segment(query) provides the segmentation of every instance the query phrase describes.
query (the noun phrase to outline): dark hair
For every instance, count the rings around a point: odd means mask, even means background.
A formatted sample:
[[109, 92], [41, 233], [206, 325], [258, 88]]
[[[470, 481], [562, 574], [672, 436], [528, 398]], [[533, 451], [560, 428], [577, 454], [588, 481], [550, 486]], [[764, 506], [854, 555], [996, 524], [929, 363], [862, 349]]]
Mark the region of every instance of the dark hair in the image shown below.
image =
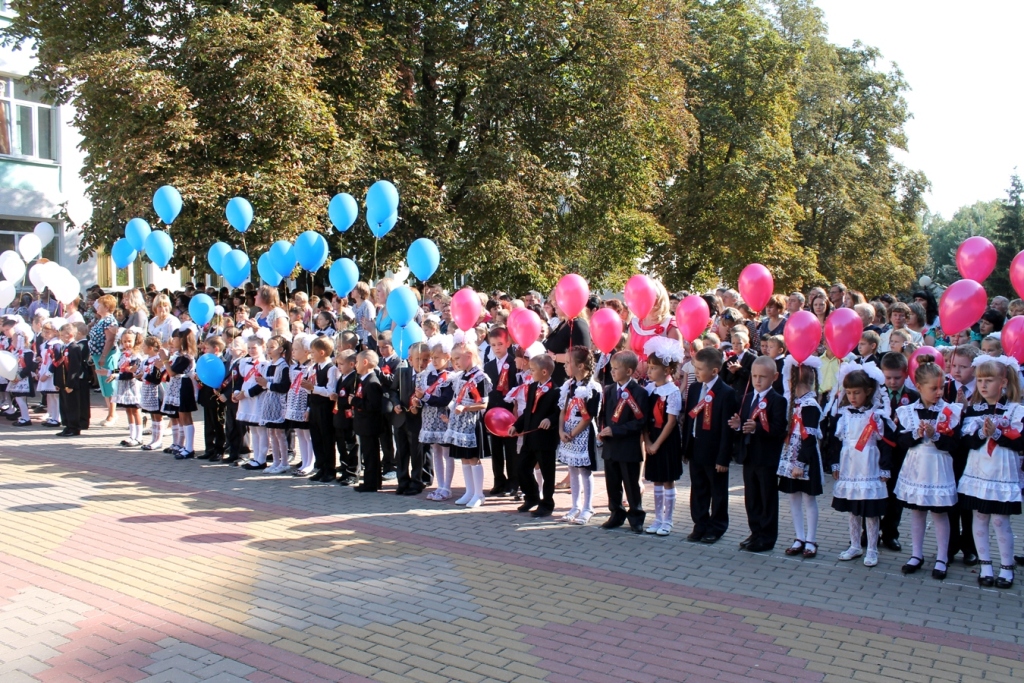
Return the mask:
[[925, 382], [936, 377], [944, 377], [944, 372], [935, 362], [935, 357], [929, 354], [922, 354], [917, 357], [918, 365], [914, 374], [914, 381], [915, 385], [919, 386]]
[[648, 355], [648, 363], [667, 368], [670, 374], [674, 374], [678, 366], [678, 362], [674, 360], [667, 362], [667, 363], [655, 354], [653, 353]]
[[601, 306], [601, 301], [599, 297], [595, 295], [591, 295], [588, 299], [586, 303], [586, 308], [591, 312], [598, 310]]
[[[844, 377], [843, 384], [843, 389], [851, 389], [858, 388], [865, 389], [868, 393], [866, 405], [870, 406], [878, 387], [877, 381], [869, 376], [864, 370], [853, 370]], [[839, 405], [849, 405], [845, 395]]]
[[722, 310], [721, 301], [717, 296], [709, 294], [702, 294], [701, 297], [707, 304], [710, 312], [712, 316], [719, 315]]
[[570, 359], [573, 364], [581, 364], [585, 366], [588, 377], [592, 375], [595, 363], [593, 354], [589, 348], [585, 346], [574, 346], [569, 352]]
[[928, 319], [923, 323], [927, 326], [930, 325], [939, 317], [939, 312], [938, 305], [934, 296], [926, 290], [919, 290], [912, 293], [912, 299], [923, 299], [925, 302], [924, 306], [926, 315]]
[[986, 321], [993, 325], [995, 333], [1001, 331], [1005, 322], [1005, 317], [1001, 312], [993, 308], [989, 308], [982, 314], [981, 319]]
[[623, 350], [615, 353], [612, 357], [611, 361], [623, 365], [632, 372], [635, 371], [639, 363], [639, 359], [637, 354], [630, 350]]
[[488, 333], [486, 338], [491, 339], [501, 338], [507, 342], [509, 338], [509, 334], [508, 330], [504, 327], [499, 326], [492, 328]]
[[890, 352], [886, 352], [882, 357], [880, 361], [880, 366], [882, 370], [898, 370], [906, 372], [908, 367], [908, 360], [902, 353]]
[[191, 328], [183, 330], [181, 329], [176, 330], [172, 333], [172, 337], [177, 337], [180, 341], [181, 352], [190, 357], [196, 358], [198, 352], [196, 337]]
[[720, 370], [724, 361], [724, 355], [719, 349], [712, 347], [704, 347], [694, 355], [694, 361], [699, 362], [712, 368]]
[[291, 362], [291, 343], [284, 336], [276, 335], [271, 337], [269, 341], [276, 341], [282, 350], [282, 356], [289, 365]]

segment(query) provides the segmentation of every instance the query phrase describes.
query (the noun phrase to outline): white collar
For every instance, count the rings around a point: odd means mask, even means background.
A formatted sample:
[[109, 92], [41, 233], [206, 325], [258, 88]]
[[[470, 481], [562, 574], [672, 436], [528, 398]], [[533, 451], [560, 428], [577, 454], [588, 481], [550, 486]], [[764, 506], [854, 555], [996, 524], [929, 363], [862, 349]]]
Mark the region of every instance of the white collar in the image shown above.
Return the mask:
[[360, 376], [360, 381], [365, 381], [367, 377], [368, 377], [373, 374], [373, 371], [369, 371], [371, 372], [365, 373], [366, 374]]

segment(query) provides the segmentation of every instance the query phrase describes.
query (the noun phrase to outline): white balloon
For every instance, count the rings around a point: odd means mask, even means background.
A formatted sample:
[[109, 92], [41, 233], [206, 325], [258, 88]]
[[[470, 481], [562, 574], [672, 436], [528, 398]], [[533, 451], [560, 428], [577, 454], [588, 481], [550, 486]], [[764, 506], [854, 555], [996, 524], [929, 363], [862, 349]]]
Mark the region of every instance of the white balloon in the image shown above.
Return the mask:
[[0, 308], [6, 308], [12, 303], [16, 295], [16, 289], [13, 283], [5, 280], [0, 282]]
[[9, 351], [0, 351], [0, 376], [9, 381], [13, 381], [17, 377], [19, 368], [17, 357]]
[[12, 258], [16, 258], [20, 260], [20, 256], [18, 255], [16, 251], [11, 250], [7, 250], [0, 253], [0, 269], [2, 269], [3, 265], [8, 259]]
[[18, 246], [18, 251], [26, 262], [33, 260], [41, 254], [42, 243], [39, 237], [33, 233], [29, 233], [22, 236], [19, 241]]
[[62, 272], [58, 275], [58, 281], [50, 287], [55, 297], [60, 303], [69, 304], [80, 296], [81, 286], [77, 278], [70, 273], [67, 269], [62, 268]]
[[8, 258], [0, 267], [0, 271], [7, 280], [15, 283], [22, 280], [26, 270], [24, 262], [19, 258]]
[[919, 284], [923, 287], [927, 287], [932, 284], [932, 280], [928, 275], [923, 275], [919, 280]]
[[47, 222], [40, 222], [34, 228], [33, 232], [40, 240], [42, 246], [44, 247], [52, 241], [55, 235], [53, 225]]
[[57, 263], [53, 261], [50, 261], [42, 265], [41, 274], [42, 272], [41, 279], [44, 285], [45, 286], [49, 287], [51, 278], [56, 282], [59, 278], [62, 271], [66, 270]]
[[47, 264], [41, 264], [37, 263], [28, 269], [28, 278], [38, 292], [42, 292], [46, 286], [43, 279], [44, 271], [44, 266]]

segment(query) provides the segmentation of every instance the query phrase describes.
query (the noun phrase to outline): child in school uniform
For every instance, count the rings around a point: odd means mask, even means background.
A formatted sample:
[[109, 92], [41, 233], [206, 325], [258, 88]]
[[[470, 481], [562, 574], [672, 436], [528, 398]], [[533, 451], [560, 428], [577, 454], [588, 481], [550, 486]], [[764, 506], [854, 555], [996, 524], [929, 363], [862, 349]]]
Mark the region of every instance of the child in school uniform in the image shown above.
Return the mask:
[[301, 386], [303, 381], [308, 381], [312, 364], [309, 357], [309, 348], [315, 336], [301, 332], [293, 337], [291, 349], [292, 363], [289, 369], [289, 386], [285, 401], [285, 412], [286, 428], [293, 429], [300, 456], [300, 464], [293, 470], [293, 476], [309, 477], [313, 471], [314, 463], [310, 430], [308, 403], [309, 392]]
[[337, 370], [330, 359], [334, 349], [333, 341], [325, 336], [313, 340], [310, 345], [311, 376], [299, 385], [309, 392], [308, 400], [310, 429], [316, 470], [309, 480], [322, 483], [330, 483], [336, 481], [337, 459], [335, 451], [334, 424], [333, 419], [338, 377]]
[[340, 462], [340, 476], [337, 482], [341, 485], [357, 485], [359, 470], [359, 446], [354, 430], [354, 415], [350, 401], [356, 390], [357, 375], [355, 371], [357, 352], [351, 349], [343, 349], [335, 356], [337, 379], [335, 392], [336, 404], [334, 411], [335, 442]]
[[[833, 489], [832, 509], [849, 514], [850, 547], [839, 555], [840, 561], [848, 561], [864, 555], [863, 565], [870, 567], [876, 566], [878, 561], [877, 546], [879, 535], [880, 518], [885, 511], [888, 492], [885, 484], [890, 477], [889, 464], [889, 448], [884, 439], [893, 433], [894, 425], [890, 423], [887, 397], [882, 389], [885, 379], [873, 362], [862, 365], [848, 364], [841, 371], [839, 380], [844, 393], [839, 405], [834, 437], [830, 440], [829, 465], [836, 483]], [[862, 525], [866, 527], [867, 543], [866, 555], [861, 544]]]
[[129, 429], [128, 438], [121, 441], [120, 446], [135, 448], [142, 445], [142, 424], [140, 408], [141, 396], [141, 388], [137, 376], [142, 364], [141, 348], [142, 344], [141, 336], [134, 328], [122, 331], [119, 342], [121, 351], [116, 370], [105, 381], [117, 382], [113, 399], [117, 405], [125, 410]]
[[260, 426], [266, 430], [267, 443], [273, 458], [272, 464], [263, 470], [264, 474], [282, 474], [289, 469], [286, 433], [285, 403], [290, 384], [289, 368], [291, 343], [280, 336], [272, 336], [266, 344], [267, 359], [265, 366], [255, 378], [256, 382], [264, 391], [259, 397]]
[[377, 374], [379, 356], [375, 351], [365, 350], [356, 355], [356, 387], [351, 399], [351, 406], [353, 414], [353, 429], [359, 443], [359, 453], [363, 468], [363, 481], [352, 489], [357, 492], [378, 492], [382, 485], [381, 437], [389, 433], [383, 410], [384, 390]]
[[823, 478], [819, 444], [822, 434], [820, 425], [822, 414], [817, 398], [818, 372], [822, 360], [811, 356], [801, 364], [788, 355], [784, 362], [785, 395], [788, 399], [788, 429], [777, 469], [779, 492], [788, 494], [795, 535], [794, 543], [784, 551], [786, 555], [813, 558], [817, 555], [816, 533], [819, 513], [817, 499], [823, 492]]
[[661, 536], [668, 536], [672, 531], [676, 494], [675, 483], [682, 475], [683, 470], [679, 421], [683, 399], [678, 386], [672, 381], [672, 377], [683, 358], [683, 349], [680, 342], [668, 337], [654, 336], [645, 343], [644, 352], [647, 356], [647, 374], [649, 381], [647, 386], [649, 410], [646, 416], [644, 435], [646, 458], [644, 478], [654, 484], [655, 520], [645, 529], [646, 533]]
[[47, 411], [47, 418], [41, 425], [48, 427], [60, 427], [59, 400], [58, 391], [54, 384], [52, 364], [57, 347], [61, 345], [58, 329], [64, 323], [63, 319], [56, 318], [44, 320], [40, 325], [42, 342], [39, 345], [39, 365], [37, 389], [44, 399]]
[[449, 407], [448, 415], [441, 418], [448, 424], [443, 441], [447, 444], [452, 458], [461, 461], [466, 488], [464, 495], [455, 501], [456, 505], [464, 505], [468, 508], [480, 507], [486, 498], [483, 486], [484, 472], [481, 460], [484, 456], [484, 432], [482, 419], [492, 387], [489, 379], [482, 369], [478, 349], [474, 343], [468, 342], [453, 346], [452, 363], [457, 372], [452, 381], [453, 400]]
[[859, 364], [863, 364], [871, 362], [877, 365], [880, 360], [879, 347], [881, 342], [878, 333], [872, 330], [865, 330], [862, 335], [857, 347], [857, 357], [855, 362]]
[[252, 456], [241, 468], [248, 470], [263, 470], [267, 468], [266, 460], [268, 449], [266, 428], [261, 425], [261, 409], [259, 397], [265, 390], [256, 379], [262, 377], [266, 369], [265, 354], [265, 341], [261, 330], [247, 338], [248, 357], [240, 364], [238, 369], [242, 377], [241, 385], [232, 398], [238, 405], [236, 420], [248, 426], [251, 439]]
[[706, 347], [697, 353], [694, 360], [696, 380], [689, 390], [685, 407], [683, 427], [683, 446], [684, 462], [690, 462], [691, 495], [690, 506], [694, 527], [686, 540], [711, 544], [718, 541], [728, 528], [728, 469], [731, 458], [733, 433], [728, 424], [728, 419], [737, 412], [737, 393], [718, 377], [723, 365], [723, 354], [715, 347]]
[[958, 501], [952, 454], [956, 449], [959, 441], [962, 404], [948, 403], [942, 398], [944, 374], [931, 355], [923, 354], [918, 356], [914, 382], [920, 394], [920, 401], [897, 409], [900, 430], [896, 442], [908, 449], [895, 490], [896, 496], [911, 510], [912, 526], [912, 557], [902, 568], [903, 573], [910, 574], [919, 570], [923, 564], [923, 544], [928, 514], [932, 512], [932, 521], [937, 543], [937, 557], [932, 573], [933, 578], [941, 580], [946, 577], [949, 545], [950, 521], [948, 514]]
[[[555, 390], [551, 377], [555, 369], [555, 361], [548, 355], [542, 352], [529, 360], [531, 382], [521, 384], [522, 407], [518, 409], [518, 418], [509, 433], [510, 438], [522, 435], [523, 443], [519, 456], [519, 484], [524, 500], [517, 510], [521, 512], [530, 512], [535, 517], [545, 517], [553, 514], [556, 466], [556, 453], [560, 439], [559, 418], [559, 391]], [[536, 465], [540, 469], [543, 485], [543, 491], [534, 475]]]
[[192, 414], [198, 408], [192, 376], [197, 350], [195, 327], [192, 323], [186, 323], [172, 333], [171, 346], [174, 353], [172, 358], [162, 352], [163, 367], [168, 376], [163, 408], [163, 413], [171, 418], [172, 434], [178, 433], [170, 451], [177, 460], [181, 460], [194, 458], [194, 435], [195, 431]]
[[162, 387], [165, 377], [165, 372], [158, 363], [160, 359], [161, 342], [157, 336], [147, 336], [142, 344], [143, 359], [137, 370], [136, 376], [139, 381], [139, 405], [141, 412], [150, 415], [152, 433], [150, 442], [141, 446], [142, 451], [162, 450], [163, 411], [162, 413], [163, 395]]
[[35, 375], [38, 365], [33, 348], [34, 334], [29, 324], [10, 321], [5, 321], [3, 325], [3, 331], [11, 339], [13, 352], [18, 361], [18, 370], [16, 378], [8, 385], [8, 391], [13, 398], [18, 410], [13, 426], [20, 427], [31, 426], [31, 421], [28, 408], [28, 399], [35, 396]]
[[560, 441], [556, 453], [557, 460], [567, 466], [569, 471], [572, 508], [561, 520], [578, 525], [586, 525], [593, 516], [593, 473], [597, 464], [596, 420], [600, 415], [603, 388], [594, 378], [594, 359], [590, 349], [577, 345], [569, 351], [569, 361], [566, 367], [571, 377], [561, 387], [559, 399], [559, 421]]
[[[969, 452], [963, 474], [958, 485], [960, 505], [973, 514], [973, 535], [981, 566], [977, 582], [984, 587], [1012, 588], [1014, 581], [1014, 539], [1010, 521], [1010, 515], [1020, 515], [1022, 510], [1021, 481], [1021, 454], [1024, 450], [1024, 407], [1020, 403], [1019, 365], [1014, 358], [981, 356], [974, 359], [976, 389], [975, 400], [963, 410], [962, 445]], [[999, 577], [993, 575], [989, 535], [990, 525], [995, 527], [997, 542], [1001, 561]]]
[[[488, 400], [488, 411], [499, 408], [512, 411], [514, 407], [511, 403], [505, 401], [505, 396], [520, 383], [514, 361], [514, 351], [510, 350], [511, 341], [508, 330], [502, 327], [494, 327], [487, 335], [492, 358], [485, 363], [484, 370], [491, 382], [492, 390]], [[494, 480], [490, 495], [510, 496], [514, 495], [518, 486], [518, 471], [516, 439], [492, 434], [488, 434]]]
[[[204, 420], [204, 442], [206, 446], [205, 453], [196, 458], [219, 463], [223, 458], [226, 446], [225, 419], [224, 405], [221, 401], [223, 382], [222, 385], [213, 387], [202, 384], [198, 392], [197, 402], [203, 408]], [[225, 366], [225, 379], [229, 378], [230, 368], [230, 361], [224, 356], [225, 344], [223, 339], [220, 335], [208, 336], [204, 342], [204, 353], [217, 357]]]
[[410, 346], [406, 366], [399, 369], [398, 378], [398, 395], [400, 408], [405, 414], [401, 437], [405, 439], [409, 456], [408, 469], [404, 463], [400, 463], [399, 480], [400, 489], [404, 478], [406, 486], [402, 494], [407, 496], [418, 495], [431, 481], [431, 471], [427, 449], [419, 440], [422, 423], [422, 409], [415, 397], [420, 375], [425, 372], [430, 362], [430, 352], [428, 346], [421, 341]]
[[[899, 542], [899, 526], [902, 515], [903, 505], [895, 495], [895, 488], [906, 454], [907, 449], [897, 443], [895, 439], [890, 439], [890, 478], [886, 483], [888, 491], [886, 509], [880, 523], [881, 546], [898, 552], [903, 548]], [[900, 353], [887, 353], [882, 356], [880, 367], [885, 379], [885, 390], [888, 397], [890, 409], [890, 419], [898, 430], [899, 425], [897, 411], [898, 407], [909, 405], [918, 401], [920, 397], [916, 391], [906, 388], [908, 369], [907, 359]]]
[[238, 404], [233, 397], [240, 391], [243, 383], [242, 364], [247, 359], [247, 345], [241, 336], [235, 336], [230, 343], [231, 357], [226, 378], [220, 396], [220, 401], [224, 405], [225, 421], [225, 439], [227, 451], [226, 463], [237, 466], [241, 461], [241, 455], [247, 429], [246, 423], [237, 420]]
[[[954, 347], [949, 365], [949, 376], [944, 384], [942, 396], [946, 402], [969, 406], [975, 401], [975, 372], [973, 363], [981, 354], [978, 348], [971, 344]], [[950, 534], [948, 559], [953, 560], [958, 552], [962, 552], [965, 566], [975, 566], [978, 562], [978, 556], [974, 541], [972, 509], [957, 504], [950, 512]], [[962, 476], [966, 465], [969, 450], [964, 443], [960, 442], [952, 453], [954, 475], [958, 484]]]
[[721, 375], [724, 382], [737, 392], [744, 393], [749, 385], [750, 369], [756, 355], [749, 347], [749, 333], [746, 327], [737, 324], [730, 332], [730, 337], [732, 348], [725, 362]]
[[451, 354], [454, 344], [452, 337], [448, 335], [436, 334], [427, 341], [431, 351], [431, 364], [421, 376], [421, 384], [417, 387], [416, 396], [418, 403], [422, 408], [422, 424], [419, 439], [421, 443], [430, 447], [436, 482], [436, 490], [427, 496], [428, 500], [441, 501], [448, 500], [451, 496], [451, 484], [454, 473], [454, 461], [443, 438], [448, 427], [441, 417], [454, 397], [451, 378], [454, 373], [450, 366]]
[[[642, 491], [640, 485], [641, 466], [643, 461], [643, 434], [649, 409], [649, 395], [633, 378], [639, 362], [638, 356], [631, 350], [617, 352], [610, 361], [613, 383], [604, 389], [601, 428], [598, 435], [602, 443], [602, 455], [605, 465], [605, 479], [611, 515], [601, 528], [612, 529], [620, 527], [628, 520], [631, 532], [644, 533], [643, 523], [646, 515], [642, 505]], [[628, 510], [622, 506], [623, 494], [627, 500]]]
[[83, 369], [81, 347], [75, 343], [75, 325], [66, 322], [60, 329], [61, 345], [55, 349], [55, 356], [52, 364], [55, 386], [59, 393], [59, 401], [60, 413], [64, 428], [57, 436], [68, 437], [80, 435], [80, 420], [77, 394]]
[[79, 379], [79, 390], [76, 392], [79, 400], [79, 430], [84, 431], [90, 429], [91, 411], [90, 396], [92, 388], [91, 386], [92, 378], [95, 374], [95, 370], [89, 350], [89, 327], [83, 322], [79, 322], [74, 324], [76, 329], [75, 342], [80, 348], [82, 356], [82, 364], [83, 370]]
[[737, 460], [743, 467], [744, 499], [750, 534], [740, 545], [740, 549], [750, 552], [765, 552], [773, 549], [778, 538], [778, 485], [776, 474], [782, 450], [787, 434], [787, 413], [786, 400], [772, 388], [778, 374], [775, 360], [768, 356], [760, 356], [752, 364], [750, 370], [750, 390], [741, 397], [738, 411], [728, 422], [735, 433]]

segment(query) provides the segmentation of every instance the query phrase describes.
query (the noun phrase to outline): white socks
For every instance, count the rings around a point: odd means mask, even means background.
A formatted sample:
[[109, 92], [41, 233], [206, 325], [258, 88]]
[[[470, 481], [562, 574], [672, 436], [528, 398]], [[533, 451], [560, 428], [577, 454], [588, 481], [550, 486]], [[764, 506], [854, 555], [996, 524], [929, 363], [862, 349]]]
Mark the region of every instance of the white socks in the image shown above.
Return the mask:
[[172, 446], [181, 446], [181, 428], [179, 424], [172, 422], [171, 426], [172, 440]]
[[442, 490], [449, 494], [450, 494], [454, 474], [455, 460], [449, 455], [450, 451], [448, 446], [443, 447], [442, 455], [444, 462], [444, 478]]
[[49, 420], [56, 422], [60, 422], [59, 405], [59, 396], [56, 394], [47, 394], [46, 399], [48, 416]]
[[880, 517], [868, 517], [864, 519], [866, 528], [867, 542], [867, 550], [870, 552], [877, 552], [877, 548], [880, 528]]
[[660, 526], [664, 519], [663, 515], [664, 503], [664, 490], [662, 485], [657, 484], [654, 486], [655, 516], [655, 525]]
[[129, 423], [129, 440], [137, 442], [141, 442], [142, 430], [142, 425], [140, 424]]
[[152, 421], [152, 439], [149, 445], [154, 448], [158, 446], [162, 443], [163, 421]]
[[286, 468], [288, 463], [287, 436], [285, 429], [268, 429], [268, 432], [272, 447], [273, 455], [273, 466], [276, 468]]
[[484, 486], [484, 468], [482, 464], [471, 465], [471, 470], [473, 482], [474, 497], [467, 503], [467, 507], [477, 507], [481, 505], [485, 499]]
[[581, 512], [582, 482], [583, 476], [580, 467], [568, 466], [570, 482], [571, 501], [571, 511]]
[[464, 495], [455, 501], [455, 505], [467, 505], [474, 497], [474, 479], [471, 465], [462, 464], [462, 469], [466, 487]]
[[252, 445], [251, 447], [253, 460], [257, 463], [262, 465], [266, 463], [267, 456], [269, 447], [267, 430], [265, 427], [253, 426], [250, 430]]
[[850, 547], [852, 549], [861, 549], [861, 544], [862, 518], [850, 512], [848, 521], [850, 538], [851, 542]]
[[[790, 510], [795, 533], [795, 539], [816, 544], [816, 534], [818, 519], [818, 506], [816, 497], [804, 493], [798, 492], [789, 494]], [[858, 529], [855, 547], [859, 547], [860, 533]]]
[[676, 496], [676, 490], [674, 487], [670, 488], [665, 487], [663, 494], [664, 497], [662, 521], [664, 525], [671, 527], [673, 523], [673, 519]]
[[803, 502], [803, 509], [806, 525], [806, 533], [805, 542], [816, 543], [816, 534], [818, 523], [818, 515], [819, 511], [817, 497], [809, 494], [802, 494]]
[[190, 453], [194, 451], [194, 444], [195, 428], [193, 423], [182, 427], [183, 435], [183, 446], [186, 451]]
[[431, 444], [430, 449], [436, 486], [436, 491], [440, 492], [444, 490], [445, 469], [445, 458], [442, 449], [443, 447], [436, 444]]
[[29, 421], [30, 419], [27, 402], [27, 398], [20, 396], [16, 397], [15, 401], [18, 407], [20, 414], [20, 419], [23, 421]]
[[[996, 532], [997, 542], [1001, 558], [1001, 565], [1011, 567], [1015, 565], [1013, 554], [1014, 539], [1009, 516], [1005, 515], [992, 515], [991, 520]], [[1000, 575], [1003, 579], [1013, 579], [1013, 574], [1012, 570], [1001, 570]], [[986, 545], [988, 540], [986, 530]]]
[[294, 431], [301, 459], [301, 469], [305, 471], [310, 469], [313, 464], [311, 434], [309, 430], [304, 429]]
[[[950, 524], [948, 515], [944, 513], [932, 513], [932, 521], [936, 536], [937, 550], [936, 561], [946, 563], [948, 559], [948, 550], [950, 535]], [[928, 510], [911, 510], [912, 556], [923, 559], [923, 543], [927, 522]]]

